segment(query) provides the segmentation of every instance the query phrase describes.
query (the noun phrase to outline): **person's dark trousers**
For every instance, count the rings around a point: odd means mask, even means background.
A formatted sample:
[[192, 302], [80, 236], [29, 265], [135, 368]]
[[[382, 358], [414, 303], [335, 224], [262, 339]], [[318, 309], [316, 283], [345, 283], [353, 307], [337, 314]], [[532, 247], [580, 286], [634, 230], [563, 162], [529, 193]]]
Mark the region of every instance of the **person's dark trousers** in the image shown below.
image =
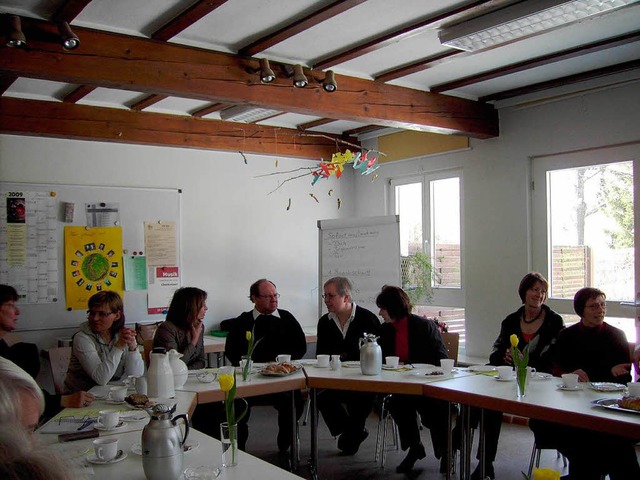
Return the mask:
[[[292, 432], [293, 430], [292, 417], [291, 392], [285, 392], [248, 398], [250, 406], [258, 406], [271, 405], [278, 411], [278, 427], [277, 444], [280, 452], [286, 452], [292, 444]], [[303, 412], [303, 399], [300, 391], [294, 391], [294, 397], [296, 416], [296, 420], [299, 420]]]
[[446, 454], [447, 440], [448, 417], [450, 413], [449, 406], [447, 402], [426, 397], [407, 395], [395, 395], [391, 396], [390, 409], [392, 416], [398, 427], [402, 451], [421, 443], [419, 426], [416, 414], [420, 414], [421, 423], [430, 430], [435, 457], [439, 459]]
[[529, 424], [535, 435], [536, 443], [551, 439], [556, 448], [569, 459], [569, 479], [596, 480], [600, 479], [601, 475], [608, 474], [611, 480], [622, 480], [640, 478], [640, 470], [634, 446], [634, 440], [585, 429], [576, 428], [543, 421], [534, 421]]
[[[484, 417], [485, 445], [485, 462], [490, 463], [494, 462], [497, 454], [498, 445], [503, 419], [503, 413], [498, 411], [490, 410], [484, 410]], [[481, 409], [475, 407], [470, 409], [470, 426], [474, 429], [478, 428], [480, 419]], [[457, 422], [453, 432], [453, 447], [456, 451], [460, 449], [462, 428]], [[478, 446], [476, 458], [480, 461], [480, 446]]]
[[345, 432], [351, 434], [359, 434], [364, 430], [367, 418], [373, 409], [375, 394], [364, 392], [356, 392], [333, 390], [322, 390], [317, 397], [318, 408], [332, 436], [336, 437]]
[[[226, 422], [226, 415], [223, 401], [222, 402], [210, 403], [201, 404], [197, 406], [191, 419], [191, 423], [192, 427], [210, 436], [219, 440], [221, 436], [220, 423]], [[246, 444], [248, 436], [248, 422], [250, 415], [250, 409], [248, 409], [246, 415], [242, 418], [240, 422], [237, 422], [238, 446], [242, 451], [246, 450]], [[240, 399], [236, 399], [234, 402], [236, 418], [247, 408], [246, 404]]]

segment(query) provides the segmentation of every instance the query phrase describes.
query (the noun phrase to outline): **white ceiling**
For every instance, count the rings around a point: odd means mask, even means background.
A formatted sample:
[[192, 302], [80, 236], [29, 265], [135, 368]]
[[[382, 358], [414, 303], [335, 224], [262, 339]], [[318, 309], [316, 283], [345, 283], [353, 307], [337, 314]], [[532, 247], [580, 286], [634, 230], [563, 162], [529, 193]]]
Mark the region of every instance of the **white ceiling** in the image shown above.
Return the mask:
[[[475, 2], [467, 0], [369, 0], [256, 54], [256, 58], [266, 57], [273, 61], [312, 67], [321, 60], [385, 34], [413, 24], [427, 17]], [[389, 81], [395, 85], [426, 91], [438, 85], [556, 52], [640, 30], [640, 1], [632, 6], [543, 34], [479, 53], [454, 57], [421, 71]], [[229, 0], [212, 12], [169, 40], [173, 43], [235, 54], [250, 43], [335, 2], [330, 0]], [[196, 0], [93, 0], [72, 20], [71, 25], [141, 37], [147, 37], [192, 4]], [[501, 92], [640, 59], [640, 40], [623, 45], [453, 89], [441, 93], [475, 100]], [[377, 75], [451, 49], [440, 45], [437, 34], [439, 23], [392, 42], [385, 47], [330, 67], [339, 74], [373, 80]], [[5, 92], [5, 96], [59, 101], [78, 86], [19, 77]], [[64, 0], [0, 0], [0, 12], [47, 20], [64, 4]], [[77, 103], [125, 109], [148, 94], [105, 88], [98, 88]], [[580, 91], [595, 84], [602, 86], [608, 83], [602, 79], [586, 81], [496, 102], [498, 107]], [[206, 101], [169, 97], [149, 107], [145, 111], [184, 115], [209, 105]], [[292, 128], [321, 117], [288, 113], [262, 122], [262, 124]], [[364, 126], [353, 121], [333, 121], [315, 129], [322, 132], [337, 133]], [[639, 80], [640, 72], [637, 66], [634, 70], [608, 76], [610, 83]], [[487, 4], [494, 7], [514, 0], [496, 0]], [[211, 113], [207, 118], [219, 119], [219, 113]]]

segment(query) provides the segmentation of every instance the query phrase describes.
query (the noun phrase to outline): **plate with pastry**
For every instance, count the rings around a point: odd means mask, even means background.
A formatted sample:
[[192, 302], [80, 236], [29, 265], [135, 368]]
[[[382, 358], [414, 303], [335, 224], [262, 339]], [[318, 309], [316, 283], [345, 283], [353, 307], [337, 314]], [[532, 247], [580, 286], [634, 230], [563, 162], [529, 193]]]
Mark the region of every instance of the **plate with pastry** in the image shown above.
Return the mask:
[[137, 409], [147, 409], [151, 408], [158, 403], [154, 401], [151, 401], [147, 395], [143, 394], [131, 394], [124, 398], [126, 403], [130, 408]]
[[287, 362], [283, 362], [281, 363], [272, 363], [267, 365], [258, 371], [263, 375], [268, 376], [280, 377], [287, 376], [293, 374], [303, 367]]
[[620, 411], [637, 414], [640, 414], [640, 397], [631, 397], [625, 396], [620, 399], [614, 398], [605, 398], [592, 401], [592, 404], [608, 409]]

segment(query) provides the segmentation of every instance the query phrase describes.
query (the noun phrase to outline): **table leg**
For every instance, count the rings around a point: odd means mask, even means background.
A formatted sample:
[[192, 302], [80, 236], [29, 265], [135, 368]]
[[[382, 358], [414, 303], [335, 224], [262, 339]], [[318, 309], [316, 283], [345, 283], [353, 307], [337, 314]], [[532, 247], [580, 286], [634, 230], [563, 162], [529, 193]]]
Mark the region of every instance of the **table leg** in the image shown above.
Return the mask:
[[480, 409], [479, 428], [479, 465], [481, 476], [481, 478], [485, 478], [485, 439], [484, 416], [484, 409]]
[[447, 462], [446, 479], [450, 480], [451, 476], [451, 472], [452, 446], [453, 442], [452, 441], [452, 420], [451, 409], [452, 405], [451, 402], [447, 402], [448, 421], [447, 426], [447, 449], [446, 456]]
[[291, 400], [292, 422], [292, 439], [290, 452], [290, 456], [291, 470], [295, 472], [298, 470], [298, 452], [299, 448], [298, 437], [298, 430], [297, 415], [295, 401], [295, 391], [291, 391], [290, 394]]
[[318, 480], [318, 474], [317, 470], [318, 464], [318, 441], [317, 408], [317, 391], [314, 387], [309, 390], [310, 400], [310, 428], [311, 436], [310, 440], [311, 448], [311, 456], [309, 464], [311, 476], [313, 480]]
[[470, 406], [462, 404], [461, 407], [461, 422], [462, 426], [461, 433], [460, 469], [460, 480], [469, 480], [470, 476], [470, 469], [471, 451], [472, 447], [471, 442], [471, 433], [470, 410]]

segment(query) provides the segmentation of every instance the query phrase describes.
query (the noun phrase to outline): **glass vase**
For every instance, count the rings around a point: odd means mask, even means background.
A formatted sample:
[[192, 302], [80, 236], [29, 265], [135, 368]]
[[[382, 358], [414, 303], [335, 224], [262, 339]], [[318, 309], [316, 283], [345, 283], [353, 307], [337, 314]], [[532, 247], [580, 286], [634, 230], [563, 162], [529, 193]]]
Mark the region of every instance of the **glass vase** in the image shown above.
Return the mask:
[[242, 381], [247, 382], [251, 381], [251, 374], [253, 363], [252, 359], [248, 356], [242, 356], [240, 363], [241, 371], [241, 375]]
[[517, 397], [520, 399], [526, 396], [526, 392], [528, 384], [529, 377], [529, 373], [526, 367], [516, 368], [516, 381]]
[[222, 422], [220, 425], [221, 431], [222, 457], [222, 467], [232, 467], [237, 465], [238, 457], [237, 423], [230, 425], [226, 422]]

